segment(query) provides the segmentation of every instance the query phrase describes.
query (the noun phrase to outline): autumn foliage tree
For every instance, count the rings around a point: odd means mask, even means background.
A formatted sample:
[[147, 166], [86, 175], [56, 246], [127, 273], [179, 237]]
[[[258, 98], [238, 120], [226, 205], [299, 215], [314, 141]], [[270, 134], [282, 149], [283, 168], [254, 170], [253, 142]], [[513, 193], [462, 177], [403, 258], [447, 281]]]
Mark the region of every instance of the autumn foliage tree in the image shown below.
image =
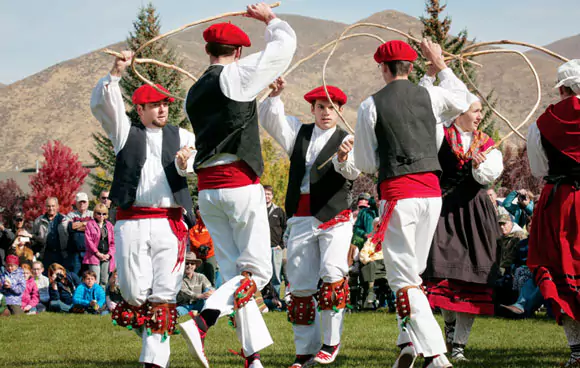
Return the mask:
[[8, 221], [12, 221], [11, 220], [13, 216], [16, 211], [21, 210], [25, 196], [22, 190], [18, 185], [14, 179], [8, 179], [4, 181], [0, 181], [0, 223], [5, 223], [3, 224], [8, 225]]
[[88, 168], [84, 168], [78, 159], [78, 155], [74, 154], [71, 149], [58, 141], [53, 142], [49, 142], [42, 146], [45, 161], [37, 174], [31, 176], [30, 181], [31, 194], [24, 204], [25, 216], [30, 219], [33, 219], [44, 213], [44, 208], [45, 200], [49, 197], [56, 197], [59, 201], [59, 211], [62, 213], [70, 212], [75, 201], [75, 196], [84, 181], [90, 170]]
[[273, 140], [268, 137], [263, 137], [262, 142], [262, 151], [264, 162], [264, 172], [260, 180], [264, 185], [272, 185], [274, 196], [273, 202], [284, 209], [289, 172], [290, 163], [284, 152], [276, 147]]

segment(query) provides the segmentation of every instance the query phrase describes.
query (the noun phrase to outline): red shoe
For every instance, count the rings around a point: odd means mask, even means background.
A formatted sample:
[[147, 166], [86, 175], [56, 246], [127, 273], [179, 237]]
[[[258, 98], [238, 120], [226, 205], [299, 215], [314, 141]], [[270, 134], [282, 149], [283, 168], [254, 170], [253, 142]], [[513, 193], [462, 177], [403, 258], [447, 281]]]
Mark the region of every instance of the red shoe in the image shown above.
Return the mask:
[[312, 367], [315, 363], [313, 359], [315, 357], [312, 355], [296, 355], [296, 358], [294, 362], [289, 368], [303, 368]]
[[[314, 358], [314, 361], [320, 364], [330, 364], [334, 362], [338, 353], [340, 349], [340, 344], [338, 344], [334, 346], [330, 346], [324, 345], [322, 349], [318, 352]], [[324, 350], [325, 348], [331, 351], [328, 351]]]
[[199, 315], [195, 316], [190, 312], [191, 319], [185, 322], [180, 323], [180, 327], [191, 354], [198, 358], [199, 362], [206, 368], [209, 368], [209, 363], [204, 350], [204, 342], [207, 331], [207, 326], [203, 318]]

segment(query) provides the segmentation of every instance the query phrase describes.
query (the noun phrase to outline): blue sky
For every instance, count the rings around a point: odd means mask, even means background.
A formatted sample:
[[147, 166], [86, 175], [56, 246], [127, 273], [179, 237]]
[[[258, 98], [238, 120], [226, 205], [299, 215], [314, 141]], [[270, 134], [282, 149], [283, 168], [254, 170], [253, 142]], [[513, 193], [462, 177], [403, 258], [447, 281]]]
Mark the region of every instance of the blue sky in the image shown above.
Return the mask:
[[[57, 0], [49, 1], [13, 0], [0, 0], [0, 51], [0, 83], [10, 84], [55, 64], [125, 39], [131, 28], [139, 7], [146, 4], [148, 0]], [[452, 16], [452, 33], [467, 27], [471, 36], [481, 40], [511, 39], [544, 45], [559, 39], [578, 34], [580, 29], [577, 25], [580, 18], [580, 7], [577, 0], [447, 0], [447, 14]], [[351, 23], [383, 10], [394, 9], [417, 17], [424, 12], [424, 0], [282, 0], [282, 5], [276, 12], [296, 14]], [[241, 0], [159, 0], [152, 1], [161, 15], [164, 32], [196, 20], [225, 12], [243, 10], [248, 2]]]

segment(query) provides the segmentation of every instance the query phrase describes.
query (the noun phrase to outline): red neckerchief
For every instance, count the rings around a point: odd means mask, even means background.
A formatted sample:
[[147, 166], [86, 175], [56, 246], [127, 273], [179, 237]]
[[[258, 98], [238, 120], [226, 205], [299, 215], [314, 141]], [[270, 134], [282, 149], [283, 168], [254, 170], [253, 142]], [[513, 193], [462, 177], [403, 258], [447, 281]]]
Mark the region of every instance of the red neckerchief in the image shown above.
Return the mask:
[[488, 148], [493, 146], [495, 143], [488, 135], [481, 131], [473, 131], [473, 138], [470, 146], [466, 153], [463, 152], [463, 145], [461, 139], [461, 135], [454, 123], [449, 127], [444, 128], [446, 140], [450, 146], [452, 151], [458, 160], [458, 169], [460, 169], [471, 160], [473, 155], [479, 152], [485, 152]]

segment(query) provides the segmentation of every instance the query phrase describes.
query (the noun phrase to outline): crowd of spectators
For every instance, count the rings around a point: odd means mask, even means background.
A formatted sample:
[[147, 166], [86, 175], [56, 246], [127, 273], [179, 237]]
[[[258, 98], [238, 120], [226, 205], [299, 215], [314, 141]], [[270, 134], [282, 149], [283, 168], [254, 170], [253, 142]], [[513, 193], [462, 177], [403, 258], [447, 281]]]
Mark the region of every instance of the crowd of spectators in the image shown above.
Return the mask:
[[[35, 219], [25, 219], [23, 212], [17, 211], [8, 221], [0, 223], [0, 317], [15, 314], [34, 314], [45, 312], [108, 314], [122, 300], [115, 268], [115, 253], [114, 212], [107, 192], [103, 190], [91, 210], [87, 194], [77, 192], [75, 210], [67, 214], [60, 214], [58, 199], [53, 197], [46, 199], [44, 214]], [[501, 236], [497, 241], [499, 246], [498, 277], [495, 294], [496, 314], [510, 317], [531, 316], [543, 305], [543, 299], [526, 265], [528, 232], [532, 222], [534, 198], [530, 191], [523, 189], [507, 192], [504, 198], [499, 198], [495, 190], [490, 188], [488, 195], [496, 209]], [[360, 193], [353, 205], [353, 235], [348, 256], [351, 302], [354, 311], [385, 309], [395, 312], [394, 296], [387, 282], [381, 244], [376, 245], [369, 241], [379, 225], [379, 212], [376, 199], [368, 193]], [[196, 225], [189, 230], [189, 250], [186, 256], [182, 287], [177, 297], [179, 315], [201, 310], [206, 300], [221, 283], [212, 240], [196, 206]], [[281, 289], [281, 285], [288, 287], [285, 274], [287, 226], [285, 211], [273, 202], [273, 188], [265, 185], [266, 198], [271, 230], [273, 277], [258, 297], [262, 311], [285, 311], [287, 294]]]

